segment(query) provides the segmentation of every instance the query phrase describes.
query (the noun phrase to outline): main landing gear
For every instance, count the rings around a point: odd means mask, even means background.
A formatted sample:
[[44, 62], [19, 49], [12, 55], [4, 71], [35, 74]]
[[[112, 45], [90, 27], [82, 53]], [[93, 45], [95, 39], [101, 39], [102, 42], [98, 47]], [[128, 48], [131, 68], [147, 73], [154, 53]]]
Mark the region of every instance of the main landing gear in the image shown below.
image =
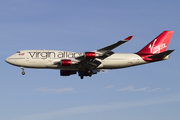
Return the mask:
[[85, 78], [83, 77], [85, 76], [80, 76], [81, 79]]
[[84, 77], [84, 76], [88, 76], [91, 77], [93, 73], [92, 72], [91, 70], [79, 70], [78, 72], [81, 79], [85, 78]]
[[21, 67], [22, 71], [22, 75], [25, 75], [24, 68], [25, 67]]

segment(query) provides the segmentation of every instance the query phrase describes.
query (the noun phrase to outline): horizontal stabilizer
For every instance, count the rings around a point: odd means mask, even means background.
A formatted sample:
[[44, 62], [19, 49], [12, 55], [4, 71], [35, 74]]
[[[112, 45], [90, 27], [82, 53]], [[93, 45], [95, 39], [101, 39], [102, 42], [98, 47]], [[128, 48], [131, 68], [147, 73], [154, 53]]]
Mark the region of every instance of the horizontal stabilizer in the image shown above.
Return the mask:
[[175, 50], [167, 50], [167, 51], [159, 53], [160, 54], [155, 54], [151, 56], [147, 57], [148, 58], [152, 58], [150, 59], [155, 58], [164, 58], [165, 57], [174, 51]]

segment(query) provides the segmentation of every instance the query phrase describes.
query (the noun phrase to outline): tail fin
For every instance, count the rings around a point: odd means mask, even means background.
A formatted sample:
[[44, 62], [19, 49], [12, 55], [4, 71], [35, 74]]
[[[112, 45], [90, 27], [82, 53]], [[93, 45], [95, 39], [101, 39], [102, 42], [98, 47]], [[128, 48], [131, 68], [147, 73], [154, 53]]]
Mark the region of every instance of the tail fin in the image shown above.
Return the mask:
[[168, 45], [170, 40], [173, 33], [173, 31], [165, 31], [163, 32], [148, 44], [142, 49], [137, 53], [144, 54], [156, 54], [166, 51], [166, 49]]

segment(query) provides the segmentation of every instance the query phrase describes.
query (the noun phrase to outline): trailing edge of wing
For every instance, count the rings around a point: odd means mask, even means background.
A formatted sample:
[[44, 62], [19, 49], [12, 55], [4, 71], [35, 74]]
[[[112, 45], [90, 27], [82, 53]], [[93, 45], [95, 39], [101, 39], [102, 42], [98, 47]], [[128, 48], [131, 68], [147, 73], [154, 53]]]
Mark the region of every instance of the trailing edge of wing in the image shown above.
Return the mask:
[[110, 45], [97, 50], [99, 52], [103, 54], [107, 53], [108, 52], [122, 44], [130, 40], [132, 40], [130, 39], [134, 36], [130, 36], [128, 37], [123, 40], [121, 40], [115, 43]]
[[151, 56], [147, 57], [148, 58], [152, 58], [150, 59], [155, 58], [164, 58], [165, 57], [174, 51], [175, 50], [167, 50], [167, 51], [159, 53], [160, 54], [155, 54]]

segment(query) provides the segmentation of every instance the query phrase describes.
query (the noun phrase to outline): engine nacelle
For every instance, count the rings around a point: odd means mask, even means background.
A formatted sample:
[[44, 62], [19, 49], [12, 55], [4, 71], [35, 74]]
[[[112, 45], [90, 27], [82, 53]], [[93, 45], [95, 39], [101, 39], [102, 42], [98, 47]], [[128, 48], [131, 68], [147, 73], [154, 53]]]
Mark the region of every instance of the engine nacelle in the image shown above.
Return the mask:
[[85, 52], [85, 58], [88, 59], [94, 59], [100, 55], [94, 52]]
[[73, 74], [76, 74], [76, 71], [68, 70], [60, 70], [60, 75], [63, 76], [69, 76]]
[[63, 60], [61, 60], [61, 66], [71, 66], [72, 63], [71, 60], [65, 59]]

